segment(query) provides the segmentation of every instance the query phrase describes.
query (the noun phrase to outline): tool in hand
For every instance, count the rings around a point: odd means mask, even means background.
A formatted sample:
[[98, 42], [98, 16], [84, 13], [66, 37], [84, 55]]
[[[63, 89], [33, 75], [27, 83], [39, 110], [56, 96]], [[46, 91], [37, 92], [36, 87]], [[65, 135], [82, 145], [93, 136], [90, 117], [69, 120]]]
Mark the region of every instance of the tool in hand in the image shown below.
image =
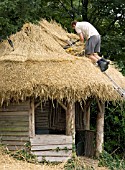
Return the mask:
[[8, 42], [13, 49], [14, 52], [14, 46], [12, 41], [7, 35], [7, 38]]
[[72, 46], [80, 40], [72, 41], [74, 42], [67, 40], [67, 45], [62, 48], [67, 49]]

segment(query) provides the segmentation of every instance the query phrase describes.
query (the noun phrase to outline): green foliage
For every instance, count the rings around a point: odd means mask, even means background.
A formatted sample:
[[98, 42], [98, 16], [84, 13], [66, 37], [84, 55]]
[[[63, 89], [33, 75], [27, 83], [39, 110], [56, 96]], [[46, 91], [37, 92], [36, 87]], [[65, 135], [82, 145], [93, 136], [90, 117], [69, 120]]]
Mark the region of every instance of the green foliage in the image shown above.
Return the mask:
[[89, 166], [87, 166], [83, 163], [85, 162], [79, 158], [75, 156], [73, 157], [67, 161], [64, 167], [65, 170], [94, 170], [94, 168]]
[[36, 157], [36, 156], [30, 153], [25, 150], [19, 150], [12, 153], [12, 152], [9, 153], [12, 157], [17, 159], [18, 160], [24, 160], [25, 161], [34, 163], [37, 162]]
[[[106, 104], [104, 126], [104, 148], [108, 153], [112, 153], [112, 156], [117, 155], [118, 155], [120, 159], [124, 159], [125, 157], [125, 121], [125, 102], [121, 103], [117, 102], [118, 103], [108, 102]], [[98, 110], [96, 101], [93, 101], [91, 105], [91, 129], [96, 129], [96, 123], [95, 125]]]
[[99, 166], [104, 166], [109, 168], [107, 169], [114, 170], [124, 170], [125, 168], [125, 164], [124, 160], [120, 160], [117, 155], [116, 157], [115, 155], [115, 158], [111, 157], [113, 156], [111, 155], [105, 151], [102, 151], [104, 152], [100, 155], [99, 162]]
[[114, 104], [110, 102], [107, 105], [106, 109], [105, 120], [105, 127], [104, 142], [105, 140], [104, 146], [105, 150], [109, 153], [113, 153], [113, 155], [116, 154], [120, 156], [118, 157], [124, 158], [125, 148], [125, 141], [124, 143], [125, 137], [125, 102], [123, 103], [118, 103]]
[[98, 30], [102, 36], [102, 46], [101, 51], [104, 56], [104, 57], [117, 61], [122, 60], [124, 59], [125, 51], [124, 45], [125, 43], [125, 31], [124, 27], [125, 15], [125, 5], [124, 0], [116, 1], [118, 0], [103, 1], [105, 0], [91, 0], [89, 5], [88, 16], [88, 20], [94, 25], [95, 25]]
[[13, 151], [13, 152], [8, 150], [6, 146], [5, 148], [5, 145], [1, 145], [0, 147], [2, 148], [3, 152], [8, 154], [14, 158], [18, 160], [21, 160], [33, 163], [36, 163], [37, 161], [37, 159], [35, 155], [31, 154], [31, 146], [30, 142], [27, 142], [25, 145], [24, 143], [25, 149]]
[[78, 0], [52, 0], [54, 1], [46, 0], [1, 0], [0, 5], [0, 35], [3, 38], [20, 30], [20, 29], [25, 22], [38, 22], [42, 18], [49, 20], [53, 19], [59, 23], [66, 29], [70, 32], [74, 32], [73, 31], [70, 25], [72, 20], [87, 20], [95, 26], [102, 36], [102, 46], [101, 51], [104, 56], [105, 57], [115, 61], [119, 61], [124, 59], [125, 53], [125, 46], [124, 48], [125, 40], [125, 31], [124, 27], [125, 17], [125, 5], [124, 0], [112, 0], [108, 1], [100, 0], [89, 0], [91, 1], [85, 0], [86, 1]]
[[125, 77], [125, 61], [121, 61], [121, 60], [117, 63], [120, 69], [120, 70]]

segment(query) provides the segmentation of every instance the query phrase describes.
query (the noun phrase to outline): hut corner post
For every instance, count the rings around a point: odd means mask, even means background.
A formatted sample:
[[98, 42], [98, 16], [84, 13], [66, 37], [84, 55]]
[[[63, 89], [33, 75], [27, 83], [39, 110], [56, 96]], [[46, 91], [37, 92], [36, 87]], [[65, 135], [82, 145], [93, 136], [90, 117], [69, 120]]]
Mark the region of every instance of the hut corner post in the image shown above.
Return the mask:
[[32, 139], [35, 135], [35, 113], [34, 100], [32, 97], [30, 100], [30, 105], [29, 118], [29, 135]]
[[71, 101], [67, 103], [66, 118], [66, 135], [68, 136], [72, 136], [72, 151], [74, 154], [75, 150], [75, 102], [72, 101], [71, 103]]
[[100, 153], [102, 153], [103, 149], [104, 135], [104, 119], [105, 107], [105, 103], [101, 101], [97, 100], [98, 105], [99, 109], [99, 111], [97, 115], [97, 119], [96, 130], [96, 154], [95, 152], [96, 157], [99, 157]]
[[84, 123], [84, 130], [90, 130], [90, 107], [92, 99], [88, 99], [84, 104], [84, 121], [83, 119]]

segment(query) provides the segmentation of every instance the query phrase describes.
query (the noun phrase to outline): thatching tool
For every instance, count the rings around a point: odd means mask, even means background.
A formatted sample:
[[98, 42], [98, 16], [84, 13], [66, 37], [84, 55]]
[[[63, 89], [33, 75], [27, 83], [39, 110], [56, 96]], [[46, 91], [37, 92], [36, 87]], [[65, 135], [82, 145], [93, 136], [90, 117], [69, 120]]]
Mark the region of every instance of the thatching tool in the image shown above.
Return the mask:
[[105, 71], [104, 73], [109, 79], [112, 83], [115, 90], [119, 93], [121, 97], [125, 98], [125, 90], [123, 89], [117, 84], [116, 83]]
[[14, 52], [14, 46], [12, 41], [8, 36], [7, 38], [8, 42], [13, 49]]
[[67, 49], [71, 47], [79, 41], [79, 38], [78, 40], [71, 42], [73, 41], [67, 41], [67, 45], [62, 48]]

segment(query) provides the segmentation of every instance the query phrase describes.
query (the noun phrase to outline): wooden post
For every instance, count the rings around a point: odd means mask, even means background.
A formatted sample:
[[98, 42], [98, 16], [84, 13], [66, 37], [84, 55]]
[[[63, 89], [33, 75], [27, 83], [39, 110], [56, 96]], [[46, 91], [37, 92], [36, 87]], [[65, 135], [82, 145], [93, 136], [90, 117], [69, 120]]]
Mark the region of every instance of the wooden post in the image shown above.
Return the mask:
[[74, 145], [75, 143], [75, 103], [71, 102], [70, 101], [67, 105], [66, 118], [66, 135], [71, 136], [72, 136]]
[[95, 155], [98, 157], [101, 152], [102, 154], [103, 149], [104, 135], [104, 119], [105, 107], [105, 103], [98, 100], [97, 99], [99, 110], [99, 111], [97, 115], [97, 122], [96, 127], [97, 125], [96, 132], [96, 151]]
[[90, 130], [90, 109], [91, 101], [89, 98], [84, 104], [84, 130]]
[[32, 97], [30, 101], [30, 105], [29, 118], [29, 135], [30, 137], [34, 137], [35, 135], [35, 113], [34, 100]]

